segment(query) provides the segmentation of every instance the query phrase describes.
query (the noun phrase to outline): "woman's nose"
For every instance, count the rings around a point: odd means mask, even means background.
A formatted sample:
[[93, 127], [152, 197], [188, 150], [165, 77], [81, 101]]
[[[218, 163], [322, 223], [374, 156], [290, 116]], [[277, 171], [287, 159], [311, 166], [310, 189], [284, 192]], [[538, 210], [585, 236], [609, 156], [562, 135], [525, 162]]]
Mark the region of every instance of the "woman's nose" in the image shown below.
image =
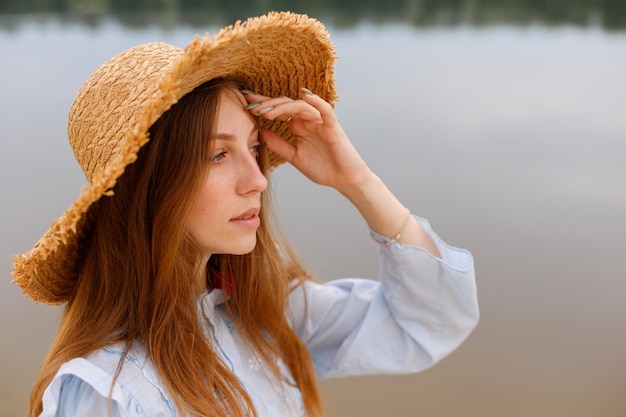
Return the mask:
[[242, 171], [241, 183], [241, 191], [245, 194], [251, 192], [262, 192], [268, 187], [268, 181], [261, 171], [256, 158], [254, 155], [250, 155], [250, 157], [245, 159], [244, 173]]

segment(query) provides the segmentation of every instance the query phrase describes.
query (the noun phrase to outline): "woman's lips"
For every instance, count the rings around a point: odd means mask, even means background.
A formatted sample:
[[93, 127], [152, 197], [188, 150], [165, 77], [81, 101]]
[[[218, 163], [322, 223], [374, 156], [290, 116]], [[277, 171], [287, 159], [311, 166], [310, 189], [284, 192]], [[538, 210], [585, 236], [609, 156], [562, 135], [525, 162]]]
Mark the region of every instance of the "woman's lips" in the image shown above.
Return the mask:
[[260, 218], [257, 214], [260, 212], [260, 208], [253, 208], [246, 211], [240, 215], [230, 220], [233, 223], [248, 227], [253, 227], [255, 228], [260, 226]]

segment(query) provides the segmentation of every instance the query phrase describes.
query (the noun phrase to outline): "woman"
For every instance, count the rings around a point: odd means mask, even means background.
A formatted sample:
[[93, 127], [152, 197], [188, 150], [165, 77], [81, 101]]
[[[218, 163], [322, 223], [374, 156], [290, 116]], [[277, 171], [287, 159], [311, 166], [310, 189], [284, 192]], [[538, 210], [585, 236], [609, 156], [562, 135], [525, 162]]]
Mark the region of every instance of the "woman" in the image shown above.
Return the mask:
[[[317, 377], [422, 371], [451, 352], [468, 336], [478, 319], [472, 258], [468, 252], [450, 247], [434, 234], [425, 220], [414, 217], [366, 166], [337, 122], [331, 103], [336, 99], [333, 73], [334, 49], [323, 26], [313, 19], [288, 13], [274, 13], [226, 28], [214, 38], [196, 39], [183, 50], [157, 42], [129, 49], [103, 64], [83, 85], [70, 110], [67, 134], [90, 185], [29, 253], [16, 256], [13, 273], [28, 297], [51, 304], [66, 303], [56, 338], [40, 371], [31, 398], [30, 416], [175, 416], [324, 416], [317, 385]], [[286, 160], [314, 182], [337, 189], [360, 211], [380, 248], [381, 268], [380, 281], [350, 279], [315, 284], [279, 233], [267, 196], [269, 170]]]

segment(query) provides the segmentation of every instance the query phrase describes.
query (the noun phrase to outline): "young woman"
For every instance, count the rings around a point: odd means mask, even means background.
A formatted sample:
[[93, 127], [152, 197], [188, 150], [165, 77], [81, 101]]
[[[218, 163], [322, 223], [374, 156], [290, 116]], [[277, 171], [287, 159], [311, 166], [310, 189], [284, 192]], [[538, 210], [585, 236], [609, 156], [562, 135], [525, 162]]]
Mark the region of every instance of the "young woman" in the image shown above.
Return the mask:
[[[30, 298], [49, 303], [66, 303], [57, 336], [41, 369], [31, 396], [30, 416], [324, 416], [316, 379], [320, 377], [382, 373], [416, 372], [431, 366], [456, 348], [477, 324], [478, 316], [472, 258], [468, 252], [448, 246], [434, 234], [425, 220], [412, 216], [362, 160], [337, 122], [331, 102], [336, 98], [333, 77], [334, 49], [322, 24], [303, 15], [274, 13], [223, 29], [215, 38], [196, 39], [183, 50], [160, 43], [141, 45], [117, 55], [100, 67], [81, 88], [70, 110], [68, 137], [90, 185], [29, 253], [16, 256], [13, 275]], [[335, 188], [359, 209], [380, 249], [380, 281], [347, 279], [320, 284], [313, 282], [279, 232], [267, 196], [269, 170], [286, 160], [315, 183]]]

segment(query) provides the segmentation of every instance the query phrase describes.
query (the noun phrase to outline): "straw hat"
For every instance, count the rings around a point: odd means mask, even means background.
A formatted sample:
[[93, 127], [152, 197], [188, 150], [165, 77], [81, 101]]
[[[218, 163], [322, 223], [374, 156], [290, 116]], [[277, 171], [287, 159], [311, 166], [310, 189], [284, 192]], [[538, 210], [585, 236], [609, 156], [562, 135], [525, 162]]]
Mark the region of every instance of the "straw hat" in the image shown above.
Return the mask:
[[[247, 81], [247, 88], [264, 95], [299, 97], [299, 87], [306, 87], [331, 103], [336, 99], [333, 66], [336, 56], [327, 31], [321, 23], [304, 15], [272, 12], [222, 29], [215, 37], [197, 37], [183, 49], [162, 43], [152, 43], [134, 47], [111, 58], [93, 73], [80, 89], [69, 112], [68, 137], [77, 160], [90, 183], [73, 204], [50, 228], [29, 252], [14, 256], [13, 277], [26, 295], [38, 302], [57, 304], [67, 301], [73, 290], [84, 255], [85, 240], [91, 232], [85, 215], [89, 207], [103, 196], [111, 196], [113, 187], [127, 165], [135, 161], [138, 151], [148, 140], [148, 129], [156, 120], [183, 96], [206, 81], [222, 76], [238, 76]], [[285, 122], [261, 120], [262, 125], [293, 141]], [[269, 160], [274, 167], [284, 162], [274, 153]]]

